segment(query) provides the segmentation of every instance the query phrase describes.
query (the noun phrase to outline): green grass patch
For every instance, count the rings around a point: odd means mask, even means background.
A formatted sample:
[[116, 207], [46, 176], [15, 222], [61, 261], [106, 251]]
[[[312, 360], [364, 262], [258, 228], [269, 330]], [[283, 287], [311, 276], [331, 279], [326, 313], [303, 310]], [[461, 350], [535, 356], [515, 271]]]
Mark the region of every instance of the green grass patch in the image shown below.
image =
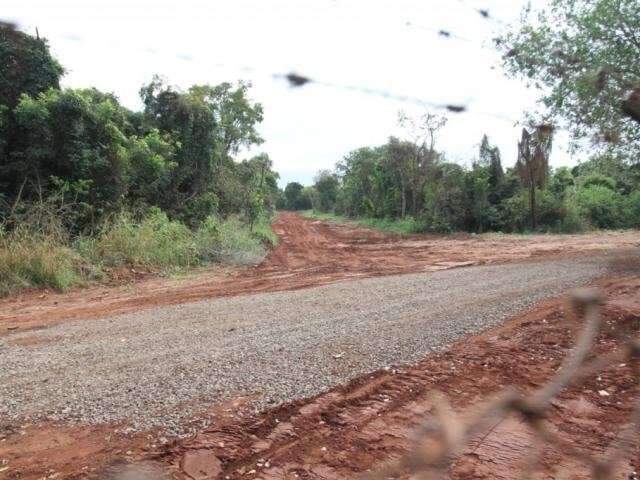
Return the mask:
[[271, 224], [272, 218], [265, 216], [259, 219], [259, 221], [254, 224], [253, 229], [253, 235], [257, 238], [266, 246], [270, 248], [277, 246], [278, 242], [278, 237], [272, 229]]
[[223, 220], [213, 217], [208, 218], [194, 231], [178, 221], [170, 220], [161, 210], [152, 210], [143, 219], [135, 219], [132, 215], [124, 213], [105, 224], [95, 235], [76, 238], [72, 241], [59, 234], [43, 234], [36, 229], [25, 226], [5, 234], [0, 225], [0, 295], [7, 295], [28, 288], [49, 288], [61, 291], [91, 280], [99, 280], [107, 277], [110, 269], [116, 267], [132, 267], [160, 273], [178, 273], [194, 267], [217, 263], [233, 265], [257, 264], [264, 258], [268, 249], [277, 244], [277, 237], [270, 227], [271, 219], [266, 216], [255, 222], [252, 229], [237, 216]]
[[127, 214], [122, 214], [112, 221], [104, 225], [100, 232], [94, 237], [81, 238], [76, 243], [76, 248], [82, 255], [93, 263], [108, 267], [126, 266], [163, 269], [194, 266], [200, 263], [198, 247], [194, 233], [182, 223], [169, 220], [165, 214], [159, 210], [155, 210], [138, 223]]
[[373, 228], [386, 232], [404, 235], [419, 233], [425, 231], [425, 226], [420, 222], [411, 217], [406, 217], [402, 219], [357, 218], [351, 218], [331, 213], [316, 212], [309, 210], [300, 212], [304, 217], [345, 224]]
[[266, 254], [266, 249], [261, 239], [251, 231], [247, 225], [242, 222], [236, 217], [231, 217], [220, 224], [217, 242], [214, 244], [209, 252], [214, 260], [221, 263], [244, 265], [257, 264], [263, 259]]
[[66, 290], [72, 286], [82, 283], [83, 279], [83, 272], [89, 270], [84, 264], [82, 257], [71, 248], [65, 245], [53, 235], [38, 235], [23, 229], [7, 234], [0, 234], [0, 295], [7, 295], [23, 289], [34, 288], [50, 288], [60, 291]]

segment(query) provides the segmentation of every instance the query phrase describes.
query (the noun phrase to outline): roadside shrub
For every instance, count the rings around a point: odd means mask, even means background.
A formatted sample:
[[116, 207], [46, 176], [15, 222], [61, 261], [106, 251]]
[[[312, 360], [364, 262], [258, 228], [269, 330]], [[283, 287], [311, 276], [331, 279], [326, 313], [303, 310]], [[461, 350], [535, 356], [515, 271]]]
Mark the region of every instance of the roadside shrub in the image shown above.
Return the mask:
[[277, 245], [277, 237], [270, 227], [270, 218], [264, 215], [255, 222], [253, 231], [236, 216], [223, 221], [210, 215], [194, 231], [178, 220], [169, 220], [166, 214], [158, 209], [152, 209], [144, 216], [139, 218], [130, 213], [125, 212], [103, 224], [95, 235], [79, 237], [72, 242], [67, 231], [57, 222], [45, 223], [41, 215], [32, 214], [23, 216], [19, 227], [9, 232], [0, 223], [0, 295], [6, 295], [27, 288], [51, 288], [61, 291], [89, 280], [96, 280], [104, 277], [109, 267], [134, 267], [165, 272], [217, 262], [245, 265], [258, 263], [266, 255], [266, 247]]
[[202, 222], [194, 234], [195, 241], [199, 259], [203, 264], [215, 260], [215, 254], [217, 246], [220, 241], [220, 223], [216, 216], [209, 216]]
[[627, 197], [623, 207], [624, 224], [625, 227], [634, 228], [640, 228], [640, 190], [636, 190]]
[[504, 230], [507, 232], [520, 232], [530, 229], [530, 213], [528, 197], [526, 192], [522, 190], [515, 195], [505, 200], [502, 205], [502, 210]]
[[611, 190], [616, 190], [616, 181], [612, 178], [604, 175], [600, 173], [591, 173], [583, 178], [580, 182], [582, 188], [586, 189], [592, 186], [599, 186], [607, 188]]
[[39, 234], [24, 228], [8, 233], [0, 232], [0, 295], [6, 295], [22, 289], [38, 287], [43, 288], [51, 288], [59, 291], [63, 291], [82, 282], [83, 261], [79, 255], [53, 235]]
[[577, 203], [574, 196], [571, 195], [566, 197], [563, 203], [561, 219], [559, 222], [558, 228], [554, 230], [558, 233], [579, 233], [588, 230], [590, 227], [589, 223], [585, 217], [585, 214]]
[[148, 215], [142, 221], [136, 222], [129, 213], [122, 213], [114, 220], [105, 224], [101, 230], [95, 237], [78, 240], [77, 248], [85, 256], [95, 262], [111, 267], [124, 265], [151, 268], [187, 267], [199, 264], [199, 252], [192, 232], [181, 222], [169, 220], [166, 214], [158, 209], [152, 209]]
[[409, 216], [402, 219], [392, 219], [388, 218], [378, 219], [376, 218], [362, 219], [357, 222], [361, 225], [368, 226], [398, 234], [405, 235], [416, 233], [425, 232], [426, 230], [426, 225], [421, 221]]
[[271, 228], [270, 224], [271, 222], [270, 218], [263, 216], [254, 224], [253, 235], [263, 244], [268, 248], [275, 247], [278, 243], [278, 237]]
[[611, 228], [616, 228], [620, 226], [622, 202], [621, 196], [616, 192], [602, 185], [594, 185], [579, 190], [576, 197], [578, 205], [583, 208], [589, 221], [593, 226], [604, 229]]
[[231, 217], [220, 224], [218, 241], [212, 251], [210, 252], [214, 260], [224, 263], [246, 265], [259, 263], [264, 257], [266, 250], [259, 238], [251, 233], [248, 227], [244, 224], [236, 217]]

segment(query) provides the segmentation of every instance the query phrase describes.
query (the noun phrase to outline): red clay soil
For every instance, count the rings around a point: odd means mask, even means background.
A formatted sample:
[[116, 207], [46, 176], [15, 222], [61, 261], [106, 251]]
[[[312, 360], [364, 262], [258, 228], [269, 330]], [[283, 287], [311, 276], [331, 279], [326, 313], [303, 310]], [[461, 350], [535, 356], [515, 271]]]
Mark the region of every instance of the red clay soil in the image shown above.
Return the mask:
[[[0, 418], [0, 480], [28, 480], [93, 478], [102, 480], [122, 465], [131, 463], [144, 464], [145, 460], [165, 453], [176, 445], [176, 439], [167, 439], [161, 431], [131, 432], [125, 424], [107, 424], [95, 425], [15, 424], [3, 423]], [[239, 398], [215, 405], [205, 414], [219, 422], [234, 421], [241, 417], [246, 409], [247, 398]], [[159, 480], [156, 476], [145, 480]], [[128, 480], [144, 480], [133, 477]]]
[[[153, 480], [160, 478], [159, 470], [176, 479], [351, 479], [404, 453], [410, 445], [413, 430], [431, 412], [430, 394], [435, 390], [444, 392], [457, 410], [483, 401], [506, 386], [514, 385], [524, 390], [539, 387], [551, 377], [575, 340], [575, 323], [568, 319], [565, 298], [547, 301], [496, 328], [457, 343], [442, 353], [430, 355], [415, 365], [369, 374], [311, 399], [286, 404], [258, 415], [251, 413], [242, 398], [213, 408], [214, 425], [192, 438], [167, 443], [157, 431], [135, 434], [115, 433], [115, 426], [71, 427], [44, 425], [5, 426], [0, 435], [0, 479], [80, 478]], [[600, 455], [629, 416], [632, 404], [639, 394], [633, 379], [631, 362], [609, 368], [580, 386], [566, 390], [554, 403], [547, 417], [562, 437], [592, 455]], [[516, 471], [532, 450], [532, 438], [524, 424], [515, 416], [494, 426], [488, 435], [478, 440], [455, 462], [449, 477], [455, 479], [517, 479]], [[613, 332], [637, 335], [640, 331], [640, 276], [599, 281], [607, 299], [602, 311], [608, 328], [600, 335], [594, 353], [612, 352], [620, 345]], [[569, 480], [587, 478], [585, 467], [549, 448], [544, 454], [541, 478], [564, 478]], [[131, 460], [139, 468], [158, 468], [153, 475], [125, 477], [112, 473]], [[621, 480], [640, 467], [640, 451], [635, 444], [633, 455], [621, 465]]]
[[[410, 445], [413, 430], [432, 410], [430, 395], [435, 389], [445, 393], [455, 408], [461, 409], [481, 401], [507, 386], [514, 385], [526, 391], [541, 386], [551, 377], [573, 344], [576, 326], [568, 320], [563, 298], [542, 303], [533, 310], [481, 335], [460, 341], [441, 354], [431, 355], [410, 367], [367, 375], [314, 398], [285, 405], [241, 421], [222, 422], [173, 447], [157, 460], [168, 465], [174, 478], [185, 479], [205, 478], [316, 479], [337, 479], [352, 478], [404, 453]], [[640, 392], [634, 382], [631, 364], [618, 364], [593, 377], [585, 384], [565, 391], [553, 404], [547, 418], [562, 437], [591, 455], [600, 455], [629, 417], [633, 402]], [[477, 439], [454, 464], [449, 477], [456, 479], [513, 479], [533, 448], [532, 438], [527, 426], [514, 416], [495, 425], [486, 436]], [[603, 311], [608, 327], [600, 336], [594, 354], [609, 352], [620, 346], [612, 332], [637, 335], [640, 330], [640, 276], [600, 282], [608, 299]], [[586, 467], [550, 448], [546, 448], [538, 478], [582, 479], [588, 477]], [[619, 470], [621, 478], [637, 478], [629, 475], [640, 468], [640, 451], [636, 443], [632, 456], [624, 461]]]
[[281, 212], [273, 226], [280, 239], [279, 245], [256, 267], [227, 270], [216, 268], [180, 278], [141, 278], [123, 286], [92, 286], [63, 293], [36, 291], [0, 299], [0, 336], [16, 331], [43, 327], [67, 320], [94, 318], [164, 305], [179, 304], [204, 299], [260, 292], [297, 289], [349, 279], [402, 273], [437, 270], [462, 266], [577, 254], [600, 251], [619, 251], [640, 246], [640, 235], [636, 232], [615, 232], [560, 236], [546, 235], [521, 236], [499, 235], [456, 235], [452, 236], [420, 235], [405, 237], [382, 233], [376, 230], [305, 219], [295, 213]]

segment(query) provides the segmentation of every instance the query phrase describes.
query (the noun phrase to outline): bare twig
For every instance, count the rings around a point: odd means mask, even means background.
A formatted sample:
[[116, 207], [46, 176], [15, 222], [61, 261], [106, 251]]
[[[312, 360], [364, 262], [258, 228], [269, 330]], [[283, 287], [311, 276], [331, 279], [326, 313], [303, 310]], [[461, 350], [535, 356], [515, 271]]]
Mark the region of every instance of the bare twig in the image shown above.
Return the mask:
[[[640, 398], [636, 403], [629, 420], [601, 458], [595, 458], [592, 452], [583, 451], [574, 444], [562, 438], [545, 419], [546, 413], [553, 399], [569, 386], [582, 382], [595, 373], [617, 362], [635, 359], [640, 356], [640, 339], [630, 339], [618, 350], [593, 360], [588, 360], [601, 326], [599, 307], [601, 300], [600, 294], [594, 290], [579, 290], [572, 297], [573, 307], [584, 324], [575, 346], [566, 358], [555, 376], [539, 390], [526, 394], [510, 389], [505, 390], [484, 404], [472, 407], [460, 414], [454, 412], [442, 393], [432, 394], [433, 419], [421, 426], [411, 451], [398, 460], [381, 468], [367, 477], [379, 479], [394, 478], [408, 472], [415, 478], [433, 479], [442, 478], [452, 463], [480, 433], [480, 444], [509, 414], [518, 413], [534, 435], [533, 447], [521, 468], [519, 478], [531, 478], [539, 464], [545, 448], [552, 446], [554, 450], [589, 467], [594, 479], [603, 480], [613, 478], [621, 461], [627, 457], [637, 440], [637, 434], [640, 423]], [[638, 369], [634, 369], [636, 388], [640, 387], [640, 377]], [[514, 471], [514, 478], [519, 476]]]

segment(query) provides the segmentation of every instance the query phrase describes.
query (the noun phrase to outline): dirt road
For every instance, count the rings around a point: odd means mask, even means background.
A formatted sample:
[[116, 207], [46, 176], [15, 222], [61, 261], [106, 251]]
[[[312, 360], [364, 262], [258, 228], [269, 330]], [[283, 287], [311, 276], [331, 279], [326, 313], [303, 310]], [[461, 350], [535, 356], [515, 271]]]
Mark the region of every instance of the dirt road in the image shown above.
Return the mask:
[[[307, 290], [214, 300], [212, 304], [231, 302], [232, 311], [253, 316], [242, 304], [255, 298], [281, 297], [275, 304], [248, 303], [266, 325], [254, 333], [250, 319], [220, 318], [221, 328], [200, 318], [172, 323], [159, 322], [158, 318], [133, 326], [124, 315], [115, 324], [106, 319], [52, 327], [49, 342], [37, 337], [42, 332], [29, 332], [23, 337], [37, 340], [21, 349], [9, 348], [2, 360], [12, 363], [0, 382], [23, 394], [15, 408], [39, 408], [45, 413], [58, 409], [72, 418], [116, 408], [135, 422], [143, 417], [188, 423], [182, 413], [194, 413], [193, 403], [180, 403], [177, 416], [156, 404], [193, 386], [194, 375], [200, 379], [192, 393], [233, 380], [252, 393], [213, 406], [196, 424], [198, 435], [174, 442], [164, 431], [152, 430], [128, 434], [126, 423], [75, 427], [6, 419], [0, 426], [0, 458], [9, 468], [0, 479], [109, 478], [108, 472], [118, 471], [123, 462], [142, 462], [180, 479], [207, 478], [316, 479], [330, 480], [351, 478], [406, 450], [414, 427], [431, 411], [430, 392], [435, 388], [447, 393], [456, 408], [463, 408], [510, 384], [528, 389], [540, 385], [554, 373], [574, 341], [562, 300], [551, 300], [501, 326], [473, 338], [465, 335], [499, 320], [491, 305], [517, 310], [527, 288], [540, 288], [544, 275], [535, 271], [525, 274], [518, 264], [484, 267], [356, 281], [362, 302], [340, 303], [343, 314], [333, 313], [329, 323], [310, 314], [293, 313], [296, 307], [327, 308], [322, 300], [353, 283], [332, 285]], [[600, 454], [627, 417], [638, 393], [632, 379], [632, 364], [612, 367], [582, 387], [571, 389], [554, 404], [550, 419], [562, 436], [594, 455]], [[513, 472], [532, 448], [532, 438], [516, 418], [500, 424], [481, 442], [473, 445], [454, 467], [452, 479], [513, 478]], [[608, 326], [628, 326], [627, 335], [636, 335], [640, 329], [640, 277], [604, 283], [609, 299], [605, 309]], [[291, 402], [255, 415], [250, 401], [275, 392], [312, 394], [316, 385], [340, 385], [316, 397]], [[399, 358], [415, 358], [463, 335], [464, 339], [446, 350], [428, 355], [417, 363], [364, 374], [345, 385], [338, 384], [354, 372], [397, 363]], [[447, 293], [455, 286], [464, 286], [465, 277], [478, 281], [487, 294], [476, 295], [473, 304], [454, 305]], [[548, 478], [558, 478], [560, 469], [569, 466], [576, 475], [565, 478], [584, 478], [584, 467], [568, 462], [552, 450], [544, 456]], [[422, 308], [405, 307], [397, 289], [384, 289], [397, 279]], [[610, 352], [619, 344], [613, 335], [603, 334], [595, 352]], [[391, 302], [388, 310], [382, 310], [375, 297]], [[320, 292], [313, 301], [300, 302], [305, 294]], [[640, 465], [638, 455], [621, 479]], [[27, 376], [15, 371], [22, 357]], [[269, 317], [278, 315], [284, 326], [279, 329]], [[194, 304], [182, 313], [196, 313], [201, 304]], [[560, 263], [558, 270], [575, 271], [573, 266]], [[162, 476], [126, 477], [157, 480]], [[427, 277], [438, 281], [410, 283]], [[526, 287], [518, 286], [518, 270]], [[497, 273], [506, 281], [490, 280]], [[426, 311], [438, 313], [429, 319]], [[7, 398], [7, 386], [0, 396]]]
[[282, 212], [278, 216], [273, 228], [281, 239], [278, 247], [257, 267], [223, 271], [217, 268], [174, 279], [154, 278], [144, 279], [122, 286], [109, 287], [95, 286], [62, 294], [50, 292], [32, 292], [0, 300], [0, 336], [16, 330], [38, 328], [72, 319], [96, 318], [159, 306], [180, 304], [204, 299], [263, 292], [289, 290], [331, 283], [342, 280], [411, 272], [434, 271], [469, 265], [479, 265], [540, 258], [554, 258], [597, 252], [617, 251], [638, 247], [640, 240], [635, 232], [600, 232], [591, 234], [554, 236], [542, 235], [522, 236], [500, 235], [411, 236], [406, 238], [381, 233], [373, 230], [304, 219], [295, 213]]
[[[481, 336], [469, 337], [550, 296], [602, 274], [611, 258], [638, 245], [638, 235], [631, 232], [580, 236], [391, 237], [372, 231], [305, 220], [293, 214], [282, 214], [275, 226], [283, 241], [259, 267], [227, 273], [207, 272], [179, 280], [150, 279], [124, 288], [94, 287], [61, 295], [35, 293], [2, 302], [0, 365], [0, 479], [103, 478], [121, 462], [147, 461], [178, 478], [311, 478], [324, 479], [349, 478], [404, 450], [414, 424], [429, 410], [428, 392], [435, 387], [447, 392], [459, 408], [511, 383], [529, 388], [551, 375], [572, 342], [560, 301], [553, 301]], [[605, 375], [585, 389], [573, 391], [555, 407], [553, 420], [566, 436], [596, 453], [605, 445], [612, 427], [626, 418], [634, 394], [627, 365]], [[455, 467], [454, 478], [508, 478], [531, 444], [518, 422], [501, 425]], [[639, 318], [640, 281], [635, 277], [610, 286], [609, 321]], [[174, 440], [168, 433], [186, 429], [200, 432], [193, 438]], [[563, 461], [550, 453], [548, 470], [553, 476]], [[256, 415], [254, 408], [284, 401], [283, 405]], [[614, 349], [616, 341], [604, 336], [599, 349]], [[334, 387], [318, 397], [288, 402]], [[449, 270], [466, 263], [487, 265]], [[465, 340], [437, 354], [460, 337]], [[419, 361], [399, 369], [390, 365]], [[605, 387], [611, 399], [596, 394]], [[359, 374], [351, 383], [335, 387]]]
[[587, 282], [605, 271], [607, 258], [575, 259], [474, 267], [437, 272], [381, 277], [284, 292], [255, 294], [152, 309], [120, 316], [66, 323], [43, 330], [15, 334], [0, 341], [0, 392], [2, 417], [17, 420], [23, 417], [49, 421], [71, 420], [86, 423], [128, 422], [137, 429], [162, 427], [169, 434], [181, 433], [180, 425], [203, 408], [238, 395], [252, 397], [257, 406], [263, 407], [313, 395], [361, 374], [391, 365], [416, 361], [428, 353], [439, 350], [461, 336], [490, 327], [539, 300]]

